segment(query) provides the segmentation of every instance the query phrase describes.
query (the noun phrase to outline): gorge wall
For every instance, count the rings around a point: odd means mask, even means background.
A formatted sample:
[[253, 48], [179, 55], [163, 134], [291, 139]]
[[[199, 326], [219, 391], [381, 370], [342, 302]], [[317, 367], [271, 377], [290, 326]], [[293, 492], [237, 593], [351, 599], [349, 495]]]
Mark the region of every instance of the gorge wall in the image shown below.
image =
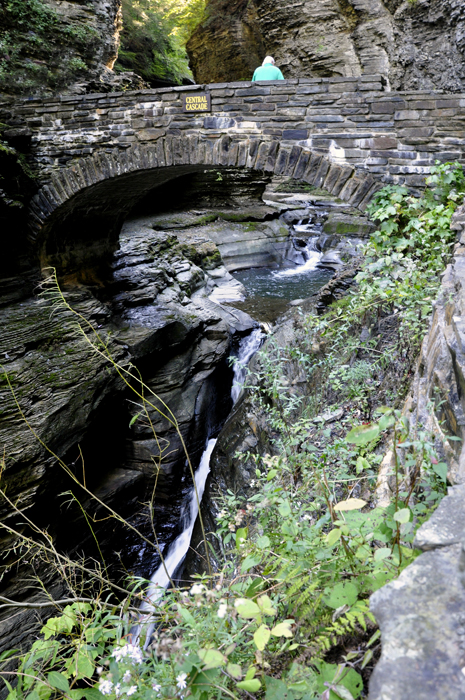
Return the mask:
[[50, 94], [67, 90], [73, 92], [85, 92], [87, 88], [82, 84], [89, 83], [101, 89], [115, 78], [111, 70], [117, 58], [120, 32], [122, 28], [121, 0], [13, 0], [0, 3], [0, 91], [9, 94]]
[[277, 0], [237, 0], [233, 3], [222, 0], [208, 0], [207, 19], [198, 27], [187, 46], [196, 81], [205, 83], [249, 79], [266, 54], [273, 55], [286, 78], [309, 77], [354, 76], [372, 73], [382, 74], [394, 90], [426, 90], [436, 89], [453, 92], [463, 91], [465, 87], [465, 8], [460, 0], [303, 0], [286, 4]]

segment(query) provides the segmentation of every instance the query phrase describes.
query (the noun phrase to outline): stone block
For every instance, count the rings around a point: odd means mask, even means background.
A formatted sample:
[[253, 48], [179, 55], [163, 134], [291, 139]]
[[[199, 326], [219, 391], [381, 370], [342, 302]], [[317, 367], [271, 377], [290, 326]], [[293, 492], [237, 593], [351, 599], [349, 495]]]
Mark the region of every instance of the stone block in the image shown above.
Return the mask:
[[295, 90], [296, 94], [309, 94], [314, 95], [312, 94], [327, 93], [328, 91], [328, 84], [319, 84], [317, 85], [306, 85], [300, 86]]
[[255, 96], [257, 95], [262, 96], [266, 96], [271, 94], [271, 87], [265, 87], [262, 86], [258, 87], [254, 87], [247, 89], [239, 89], [234, 92], [237, 97], [242, 97]]
[[382, 635], [382, 653], [370, 681], [370, 700], [460, 700], [465, 697], [465, 676], [462, 670], [463, 664], [465, 625], [465, 589], [461, 581], [459, 568], [461, 551], [460, 545], [453, 545], [424, 553], [405, 569], [397, 579], [382, 588], [370, 597], [370, 606], [379, 624]]
[[369, 83], [361, 82], [359, 85], [358, 89], [361, 91], [367, 91], [378, 92], [382, 90], [382, 86], [381, 83]]
[[372, 113], [377, 114], [381, 113], [392, 114], [396, 111], [397, 107], [397, 103], [393, 102], [372, 102], [371, 109]]
[[149, 128], [147, 129], [143, 129], [138, 132], [138, 137], [140, 141], [151, 141], [156, 140], [165, 135], [166, 130], [162, 129]]
[[365, 139], [360, 140], [360, 147], [363, 148], [381, 150], [388, 150], [396, 148], [398, 143], [397, 138], [388, 136], [384, 136]]
[[308, 137], [308, 130], [300, 129], [292, 129], [288, 130], [284, 130], [281, 137], [285, 140], [306, 140]]

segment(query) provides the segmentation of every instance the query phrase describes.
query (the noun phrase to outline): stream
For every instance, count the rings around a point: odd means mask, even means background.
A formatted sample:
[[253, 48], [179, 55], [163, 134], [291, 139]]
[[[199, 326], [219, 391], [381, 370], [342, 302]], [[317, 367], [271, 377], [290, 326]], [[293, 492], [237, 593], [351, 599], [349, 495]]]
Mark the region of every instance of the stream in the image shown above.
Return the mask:
[[[223, 255], [229, 256], [231, 275], [223, 268], [224, 280], [208, 292], [208, 298], [225, 309], [233, 307], [243, 310], [256, 321], [257, 327], [241, 337], [236, 350], [230, 358], [233, 362], [233, 377], [231, 395], [233, 405], [239, 400], [247, 375], [248, 364], [265, 340], [265, 334], [258, 324], [273, 324], [289, 307], [291, 303], [314, 296], [330, 279], [343, 263], [345, 254], [351, 256], [360, 243], [356, 231], [343, 237], [325, 234], [323, 227], [328, 215], [327, 203], [318, 206], [306, 201], [302, 210], [290, 211], [287, 222], [289, 234], [286, 240], [278, 242], [279, 256], [269, 266], [249, 267], [243, 268], [241, 245], [246, 249], [247, 241], [241, 242], [241, 233], [236, 224], [226, 224], [233, 229], [225, 243], [225, 224], [218, 220], [209, 225], [207, 236], [210, 240], [216, 240]], [[149, 643], [155, 624], [153, 617], [157, 602], [168, 587], [180, 581], [210, 468], [210, 461], [217, 440], [209, 438], [195, 474], [195, 486], [189, 490], [182, 505], [179, 526], [180, 533], [167, 549], [163, 561], [151, 577], [146, 600], [142, 605], [139, 623], [132, 633], [133, 641], [145, 637], [145, 646]], [[166, 226], [185, 227], [186, 216], [193, 216], [189, 212], [176, 218], [158, 220], [157, 231]], [[195, 233], [181, 234], [189, 242], [203, 240], [194, 225], [190, 224]], [[260, 229], [255, 235], [257, 242], [264, 239]], [[251, 253], [250, 262], [253, 266], [255, 259]]]
[[[210, 459], [217, 440], [209, 439], [195, 474], [195, 486], [188, 493], [182, 508], [180, 520], [181, 533], [170, 545], [164, 559], [150, 579], [150, 584], [146, 593], [147, 599], [140, 607], [142, 615], [139, 625], [132, 633], [133, 639], [137, 641], [140, 637], [143, 625], [148, 624], [145, 637], [145, 648], [148, 644], [154, 628], [154, 624], [151, 619], [156, 603], [169, 585], [176, 582], [176, 574], [181, 568], [189, 548], [195, 523], [199, 512], [199, 504], [201, 503], [207, 478], [210, 471]], [[233, 379], [231, 391], [231, 397], [234, 405], [240, 396], [247, 373], [247, 365], [264, 341], [265, 335], [260, 328], [256, 328], [248, 335], [242, 338], [236, 355], [233, 367]]]

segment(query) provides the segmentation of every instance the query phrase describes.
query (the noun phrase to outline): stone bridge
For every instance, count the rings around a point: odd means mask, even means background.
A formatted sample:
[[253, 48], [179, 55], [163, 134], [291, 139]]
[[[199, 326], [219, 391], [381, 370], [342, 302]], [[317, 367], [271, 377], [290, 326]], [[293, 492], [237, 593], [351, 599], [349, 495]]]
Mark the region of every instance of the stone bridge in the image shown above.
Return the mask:
[[[366, 75], [356, 78], [306, 78], [273, 82], [237, 82], [107, 94], [95, 94], [0, 102], [0, 122], [8, 123], [7, 138], [19, 133], [30, 137], [29, 157], [39, 174], [40, 189], [31, 204], [31, 239], [39, 253], [52, 232], [66, 223], [69, 231], [88, 226], [92, 218], [104, 223], [110, 235], [117, 234], [122, 221], [136, 201], [165, 181], [202, 168], [240, 167], [293, 177], [325, 189], [362, 210], [383, 183], [404, 183], [414, 188], [423, 186], [425, 175], [436, 159], [465, 161], [465, 95], [386, 91], [383, 77]], [[211, 98], [211, 113], [184, 113], [181, 97], [206, 92]]]

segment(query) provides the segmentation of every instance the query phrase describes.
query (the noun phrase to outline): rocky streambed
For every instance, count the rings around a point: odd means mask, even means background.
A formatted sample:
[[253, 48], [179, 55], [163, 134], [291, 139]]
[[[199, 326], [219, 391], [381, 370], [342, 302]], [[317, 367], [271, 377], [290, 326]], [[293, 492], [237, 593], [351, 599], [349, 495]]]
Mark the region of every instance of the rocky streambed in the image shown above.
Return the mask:
[[[1, 437], [5, 458], [3, 477], [9, 499], [16, 504], [16, 514], [3, 498], [2, 517], [18, 534], [2, 532], [2, 596], [28, 603], [43, 597], [34, 580], [40, 578], [53, 598], [65, 592], [52, 565], [38, 557], [16, 556], [21, 538], [32, 530], [22, 524], [21, 512], [49, 533], [57, 549], [72, 556], [102, 557], [116, 580], [122, 568], [149, 577], [159, 563], [158, 553], [113, 519], [57, 463], [57, 455], [81, 484], [151, 538], [152, 523], [147, 505], [156, 482], [152, 521], [163, 552], [180, 531], [180, 511], [190, 488], [190, 479], [178, 432], [158, 409], [166, 405], [175, 415], [194, 467], [198, 465], [208, 439], [218, 435], [232, 406], [231, 391], [232, 371], [228, 358], [237, 351], [240, 341], [263, 321], [269, 327], [294, 300], [308, 296], [303, 278], [313, 276], [314, 291], [352, 260], [371, 225], [364, 216], [318, 191], [289, 192], [279, 179], [231, 196], [228, 182], [221, 185], [229, 196], [208, 201], [203, 193], [187, 186], [188, 201], [158, 198], [154, 213], [138, 208], [122, 227], [118, 250], [102, 263], [59, 276], [65, 300], [105, 339], [114, 362], [133, 368], [158, 398], [145, 415], [113, 364], [89, 347], [89, 327], [78, 333], [71, 312], [53, 313], [49, 300], [36, 290], [5, 299], [0, 350], [3, 371], [0, 391]], [[0, 647], [5, 649], [28, 643], [38, 623], [38, 612], [29, 609], [11, 617], [6, 610], [0, 621]], [[239, 276], [268, 274], [267, 291], [247, 290]], [[291, 281], [285, 294], [280, 287], [286, 276]]]

